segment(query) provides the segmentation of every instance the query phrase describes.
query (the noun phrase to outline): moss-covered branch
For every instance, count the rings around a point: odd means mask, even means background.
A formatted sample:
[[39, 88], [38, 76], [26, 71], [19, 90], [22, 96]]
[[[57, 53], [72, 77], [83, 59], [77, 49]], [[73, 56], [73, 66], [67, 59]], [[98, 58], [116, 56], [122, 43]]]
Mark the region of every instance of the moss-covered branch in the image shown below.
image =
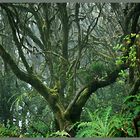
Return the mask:
[[28, 74], [22, 71], [21, 71], [12, 58], [5, 50], [2, 46], [1, 44], [0, 47], [0, 55], [5, 62], [8, 63], [12, 70], [15, 75], [21, 80], [27, 83], [28, 83], [34, 87], [39, 93], [40, 94], [44, 97], [52, 109], [52, 111], [56, 114], [58, 114], [59, 111], [59, 114], [63, 112], [64, 111], [64, 107], [63, 106], [60, 102], [57, 94], [54, 95], [48, 87], [44, 85], [42, 81], [36, 76], [32, 74]]
[[87, 101], [90, 97], [92, 94], [93, 93], [100, 88], [107, 86], [115, 82], [118, 77], [118, 75], [121, 70], [124, 70], [129, 67], [128, 66], [123, 64], [124, 65], [122, 65], [111, 73], [103, 80], [92, 79], [94, 80], [93, 81], [86, 85], [82, 90], [82, 92], [79, 92], [78, 97], [74, 97], [74, 99], [76, 98], [76, 100], [71, 101], [71, 102], [67, 109], [65, 113], [71, 116], [68, 116], [75, 121], [78, 121], [79, 117], [75, 117], [77, 116], [81, 116], [80, 115], [82, 111], [82, 109], [85, 105]]

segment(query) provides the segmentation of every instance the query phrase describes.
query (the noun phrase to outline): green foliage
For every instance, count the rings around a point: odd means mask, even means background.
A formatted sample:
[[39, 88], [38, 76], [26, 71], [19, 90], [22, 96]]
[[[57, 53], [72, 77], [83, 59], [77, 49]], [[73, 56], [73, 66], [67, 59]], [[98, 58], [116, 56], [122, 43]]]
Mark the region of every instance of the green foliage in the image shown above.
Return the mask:
[[130, 64], [131, 67], [136, 67], [136, 44], [137, 40], [139, 37], [140, 36], [132, 33], [131, 34], [126, 36], [124, 39], [124, 40], [126, 43], [126, 45], [130, 45], [131, 41], [132, 38], [135, 37], [136, 37], [136, 39], [133, 44], [133, 45], [129, 47], [130, 51], [129, 50], [129, 55], [127, 59], [127, 60]]
[[135, 130], [133, 128], [132, 122], [133, 118], [131, 113], [125, 114], [113, 114], [112, 108], [110, 107], [105, 108], [107, 109], [97, 110], [93, 113], [92, 114], [89, 110], [87, 111], [89, 115], [91, 121], [86, 122], [82, 122], [78, 125], [78, 129], [76, 137], [130, 137], [135, 136]]
[[46, 135], [47, 135], [49, 131], [48, 132], [48, 127], [44, 124], [45, 123], [38, 120], [36, 120], [36, 122], [30, 124], [30, 126], [28, 128], [27, 132], [24, 134], [22, 134], [26, 137], [46, 137]]
[[53, 133], [48, 136], [51, 137], [62, 137], [60, 138], [66, 137], [70, 137], [70, 136], [67, 132], [63, 130], [64, 131], [58, 131]]
[[111, 113], [112, 109], [112, 108], [110, 107], [106, 108], [103, 112], [103, 110], [100, 111], [98, 110], [93, 113], [92, 113], [88, 111], [89, 117], [90, 115], [91, 121], [89, 122], [81, 122], [78, 126], [78, 131], [76, 137], [112, 137], [116, 135], [114, 134], [118, 133], [116, 131], [116, 127], [118, 124], [119, 120], [115, 117], [111, 117]]
[[33, 124], [36, 129], [43, 133], [47, 133], [48, 128], [43, 122], [39, 121], [38, 121]]
[[124, 43], [122, 44], [117, 44], [114, 48], [114, 50], [119, 51], [123, 53], [127, 51], [129, 47], [129, 55], [127, 56], [118, 56], [116, 61], [116, 65], [120, 65], [124, 63], [125, 62], [129, 62], [130, 66], [132, 67], [136, 67], [136, 42], [133, 42], [135, 43], [131, 46], [129, 46], [131, 43], [131, 38], [135, 37], [136, 36], [137, 39], [139, 36], [135, 34], [131, 34], [126, 36], [125, 36], [123, 40], [124, 40]]
[[139, 95], [135, 95], [127, 96], [124, 101], [124, 109], [130, 111], [131, 111], [132, 116], [133, 118], [139, 114], [140, 112], [140, 95], [138, 94]]
[[29, 131], [28, 133], [22, 134], [19, 136], [21, 137], [34, 138], [41, 138], [45, 137], [41, 134], [37, 132], [33, 132]]
[[131, 114], [118, 114], [120, 115], [116, 115], [115, 118], [118, 120], [116, 124], [116, 129], [117, 127], [115, 137], [130, 137], [135, 136], [135, 134], [132, 123], [132, 118]]
[[20, 135], [20, 131], [18, 127], [14, 126], [7, 125], [7, 127], [6, 127], [2, 124], [0, 124], [0, 137], [19, 137]]
[[98, 61], [100, 62], [96, 62], [92, 63], [89, 69], [91, 69], [89, 70], [93, 72], [97, 75], [100, 75], [101, 76], [105, 70], [105, 66], [102, 62]]
[[130, 47], [129, 58], [131, 68], [132, 67], [136, 67], [136, 45], [134, 45]]
[[116, 61], [116, 65], [122, 65], [123, 63], [123, 61], [119, 56]]
[[108, 67], [106, 67], [104, 63], [100, 61], [96, 62], [94, 62], [90, 64], [90, 65], [85, 68], [82, 68], [78, 70], [78, 75], [79, 73], [80, 77], [81, 75], [84, 81], [83, 83], [89, 81], [90, 81], [96, 78], [101, 78], [106, 75], [106, 74], [109, 70]]
[[125, 79], [126, 78], [128, 77], [128, 72], [124, 70], [121, 70], [119, 73], [120, 76]]
[[115, 50], [123, 50], [124, 48], [125, 47], [121, 44], [118, 44], [112, 48]]

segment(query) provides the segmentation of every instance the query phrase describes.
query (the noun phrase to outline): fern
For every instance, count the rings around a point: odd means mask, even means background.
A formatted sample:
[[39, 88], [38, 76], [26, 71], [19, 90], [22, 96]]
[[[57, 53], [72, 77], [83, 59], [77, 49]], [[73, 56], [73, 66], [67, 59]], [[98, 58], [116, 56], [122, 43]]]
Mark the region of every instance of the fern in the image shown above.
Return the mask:
[[64, 131], [58, 131], [53, 133], [48, 136], [51, 137], [63, 137], [61, 138], [66, 137], [70, 137], [70, 136], [67, 132], [63, 130]]
[[[124, 136], [126, 137], [131, 136], [135, 136], [135, 132], [133, 128], [132, 122], [133, 118], [133, 114], [129, 113], [130, 114], [119, 114], [113, 115], [112, 113], [112, 109], [113, 108], [109, 107], [103, 110], [98, 110], [93, 113], [88, 110], [87, 111], [89, 115], [89, 117], [91, 121], [87, 122], [82, 122], [78, 125], [78, 129], [76, 137], [109, 137]], [[139, 108], [138, 109], [139, 111]]]
[[116, 132], [117, 133], [116, 129], [116, 124], [118, 124], [121, 122], [116, 118], [118, 117], [111, 117], [111, 113], [112, 109], [113, 108], [109, 107], [105, 109], [103, 113], [103, 110], [100, 111], [98, 110], [93, 113], [92, 114], [89, 110], [87, 111], [91, 120], [90, 122], [81, 122], [78, 126], [78, 131], [76, 137], [111, 137], [115, 136]]
[[113, 108], [109, 107], [104, 111], [106, 112], [102, 115], [105, 115], [103, 117], [104, 121], [104, 125], [107, 126], [110, 116], [112, 109]]

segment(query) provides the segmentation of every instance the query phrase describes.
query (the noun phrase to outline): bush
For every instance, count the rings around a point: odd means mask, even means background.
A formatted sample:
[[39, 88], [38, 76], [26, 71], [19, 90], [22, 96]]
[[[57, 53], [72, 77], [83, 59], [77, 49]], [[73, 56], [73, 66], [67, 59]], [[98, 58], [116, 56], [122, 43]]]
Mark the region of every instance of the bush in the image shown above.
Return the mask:
[[82, 122], [78, 125], [78, 129], [77, 132], [76, 137], [121, 137], [134, 136], [134, 132], [132, 128], [132, 119], [130, 114], [130, 116], [121, 114], [117, 114], [113, 115], [112, 108], [110, 107], [108, 107], [104, 110], [98, 110], [93, 113], [92, 114], [89, 110], [88, 113], [90, 117], [91, 121], [87, 122]]

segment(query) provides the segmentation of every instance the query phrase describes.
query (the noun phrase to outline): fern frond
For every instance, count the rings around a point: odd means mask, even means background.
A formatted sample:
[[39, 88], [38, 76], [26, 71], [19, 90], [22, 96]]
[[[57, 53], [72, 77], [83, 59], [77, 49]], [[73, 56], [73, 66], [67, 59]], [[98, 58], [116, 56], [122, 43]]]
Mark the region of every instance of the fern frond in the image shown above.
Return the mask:
[[90, 115], [91, 121], [89, 122], [81, 122], [78, 126], [78, 131], [76, 137], [111, 137], [115, 136], [115, 135], [117, 132], [117, 127], [119, 127], [121, 123], [121, 122], [118, 118], [118, 116], [112, 117], [111, 115], [112, 107], [110, 107], [106, 108], [103, 112], [103, 110], [99, 111], [100, 110], [96, 111], [96, 115], [94, 111], [94, 113], [92, 113], [88, 110], [87, 110], [89, 117]]

